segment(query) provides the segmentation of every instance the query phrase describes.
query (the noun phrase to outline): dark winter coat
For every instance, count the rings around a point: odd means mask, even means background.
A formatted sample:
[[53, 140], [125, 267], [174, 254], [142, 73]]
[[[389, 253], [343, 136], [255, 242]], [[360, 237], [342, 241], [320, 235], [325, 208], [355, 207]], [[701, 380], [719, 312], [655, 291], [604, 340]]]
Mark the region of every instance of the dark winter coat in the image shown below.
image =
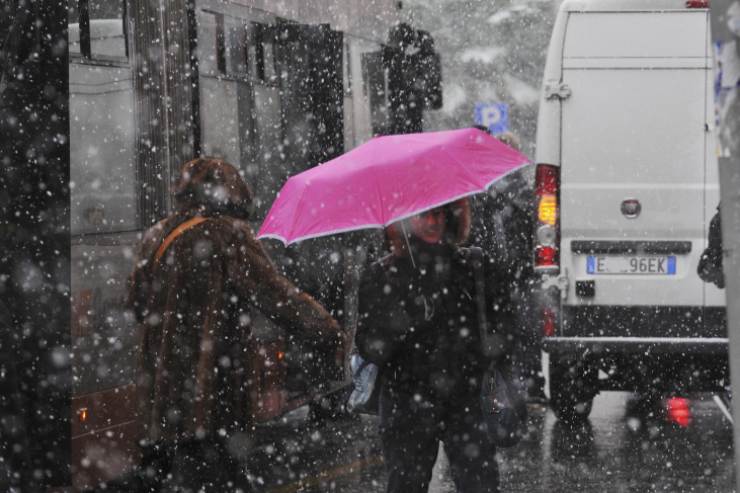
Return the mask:
[[[482, 352], [477, 315], [475, 280], [473, 261], [459, 246], [452, 244], [434, 246], [426, 245], [412, 237], [410, 241], [414, 257], [415, 267], [408, 255], [391, 255], [371, 265], [363, 275], [359, 292], [360, 304], [356, 344], [361, 356], [381, 366], [382, 382], [405, 394], [416, 394], [433, 401], [462, 401], [479, 395], [481, 377], [490, 362]], [[499, 354], [503, 357], [508, 350], [512, 317], [509, 293], [502, 272], [486, 256], [483, 260], [489, 330], [498, 336]]]
[[[176, 441], [193, 437], [217, 436], [245, 429], [250, 421], [249, 395], [251, 374], [248, 364], [247, 344], [252, 310], [257, 309], [291, 331], [307, 337], [337, 341], [338, 325], [321, 306], [278, 273], [247, 223], [234, 215], [245, 217], [250, 200], [249, 190], [233, 168], [217, 160], [195, 160], [201, 162], [184, 168], [178, 188], [178, 212], [158, 223], [145, 233], [138, 262], [132, 277], [130, 299], [140, 326], [141, 359], [138, 378], [140, 419], [150, 440]], [[154, 258], [157, 250], [172, 230], [196, 214], [206, 217], [206, 221], [187, 230], [174, 240], [159, 261]]]
[[[381, 366], [384, 382], [400, 390], [419, 394], [434, 400], [479, 394], [480, 378], [490, 362], [482, 353], [477, 316], [475, 280], [472, 262], [458, 247], [446, 246], [425, 261], [420, 254], [415, 268], [408, 257], [390, 256], [371, 265], [363, 277], [360, 289], [360, 317], [356, 341], [359, 352], [364, 358]], [[507, 352], [510, 337], [511, 317], [509, 298], [505, 285], [497, 280], [503, 278], [487, 257], [484, 261], [487, 292], [488, 320], [494, 333], [499, 335], [501, 356]]]

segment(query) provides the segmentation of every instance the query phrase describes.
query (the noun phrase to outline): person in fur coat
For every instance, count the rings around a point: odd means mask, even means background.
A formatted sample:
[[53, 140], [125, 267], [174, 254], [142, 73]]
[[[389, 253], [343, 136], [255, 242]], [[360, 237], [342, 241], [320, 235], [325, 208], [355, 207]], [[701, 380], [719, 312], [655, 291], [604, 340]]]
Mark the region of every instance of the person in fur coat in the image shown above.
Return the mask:
[[198, 158], [184, 164], [175, 187], [175, 211], [146, 231], [130, 285], [130, 303], [140, 327], [140, 360], [137, 383], [139, 398], [139, 417], [144, 429], [145, 453], [156, 456], [153, 474], [167, 476], [168, 468], [176, 487], [195, 488], [211, 485], [216, 491], [243, 478], [233, 457], [248, 440], [251, 419], [250, 400], [251, 373], [248, 354], [251, 315], [255, 309], [286, 329], [288, 334], [337, 346], [342, 339], [338, 324], [323, 307], [278, 272], [247, 222], [252, 202], [252, 193], [235, 168], [223, 160], [212, 158]]

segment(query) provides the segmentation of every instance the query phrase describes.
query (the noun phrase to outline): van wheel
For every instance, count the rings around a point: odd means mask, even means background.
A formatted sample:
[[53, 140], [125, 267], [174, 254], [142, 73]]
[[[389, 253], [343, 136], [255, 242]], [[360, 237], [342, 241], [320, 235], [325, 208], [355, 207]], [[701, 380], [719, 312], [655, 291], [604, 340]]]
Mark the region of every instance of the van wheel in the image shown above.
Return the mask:
[[586, 422], [592, 409], [594, 396], [597, 392], [596, 381], [597, 371], [581, 362], [570, 360], [551, 361], [549, 369], [550, 373], [550, 405], [557, 418], [566, 424], [579, 425]]

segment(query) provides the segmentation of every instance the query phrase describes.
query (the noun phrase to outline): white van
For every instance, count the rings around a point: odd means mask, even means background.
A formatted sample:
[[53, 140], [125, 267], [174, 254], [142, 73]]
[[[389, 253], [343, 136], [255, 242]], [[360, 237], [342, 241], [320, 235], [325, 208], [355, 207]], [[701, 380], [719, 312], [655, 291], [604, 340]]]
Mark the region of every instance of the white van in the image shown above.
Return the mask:
[[706, 244], [707, 228], [719, 202], [714, 122], [712, 52], [708, 0], [565, 0], [560, 7], [549, 47], [540, 105], [536, 148], [538, 205], [535, 256], [536, 270], [544, 275], [541, 310], [544, 350], [549, 353], [551, 405], [561, 420], [581, 420], [587, 418], [594, 395], [601, 390], [634, 390], [664, 392], [723, 389], [728, 383], [727, 339], [723, 292], [697, 277], [697, 263]]

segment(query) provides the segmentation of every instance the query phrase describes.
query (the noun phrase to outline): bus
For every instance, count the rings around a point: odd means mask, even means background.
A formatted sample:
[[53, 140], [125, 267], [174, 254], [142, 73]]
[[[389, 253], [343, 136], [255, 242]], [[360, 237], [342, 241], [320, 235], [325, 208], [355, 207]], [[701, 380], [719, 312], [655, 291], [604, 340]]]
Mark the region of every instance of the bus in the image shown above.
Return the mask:
[[[256, 194], [255, 220], [262, 219], [283, 182], [290, 175], [331, 158], [383, 132], [388, 124], [387, 82], [382, 60], [382, 39], [399, 17], [397, 1], [314, 2], [286, 1], [270, 8], [258, 0], [176, 2], [164, 9], [148, 2], [136, 3], [125, 0], [77, 0], [69, 8], [72, 271], [72, 331], [74, 371], [72, 422], [72, 465], [74, 489], [83, 490], [124, 475], [138, 462], [139, 425], [135, 413], [136, 330], [133, 317], [126, 305], [128, 282], [142, 231], [171, 211], [170, 189], [180, 164], [197, 155], [220, 156], [238, 167]], [[251, 356], [258, 378], [254, 397], [256, 422], [265, 422], [347, 386], [348, 373], [328, 382], [320, 369], [307, 364], [304, 351], [265, 319], [255, 323]], [[317, 297], [351, 331], [356, 296], [353, 292], [362, 260], [345, 240], [329, 238], [318, 247], [308, 243], [295, 248], [267, 245], [279, 266], [302, 287]]]

